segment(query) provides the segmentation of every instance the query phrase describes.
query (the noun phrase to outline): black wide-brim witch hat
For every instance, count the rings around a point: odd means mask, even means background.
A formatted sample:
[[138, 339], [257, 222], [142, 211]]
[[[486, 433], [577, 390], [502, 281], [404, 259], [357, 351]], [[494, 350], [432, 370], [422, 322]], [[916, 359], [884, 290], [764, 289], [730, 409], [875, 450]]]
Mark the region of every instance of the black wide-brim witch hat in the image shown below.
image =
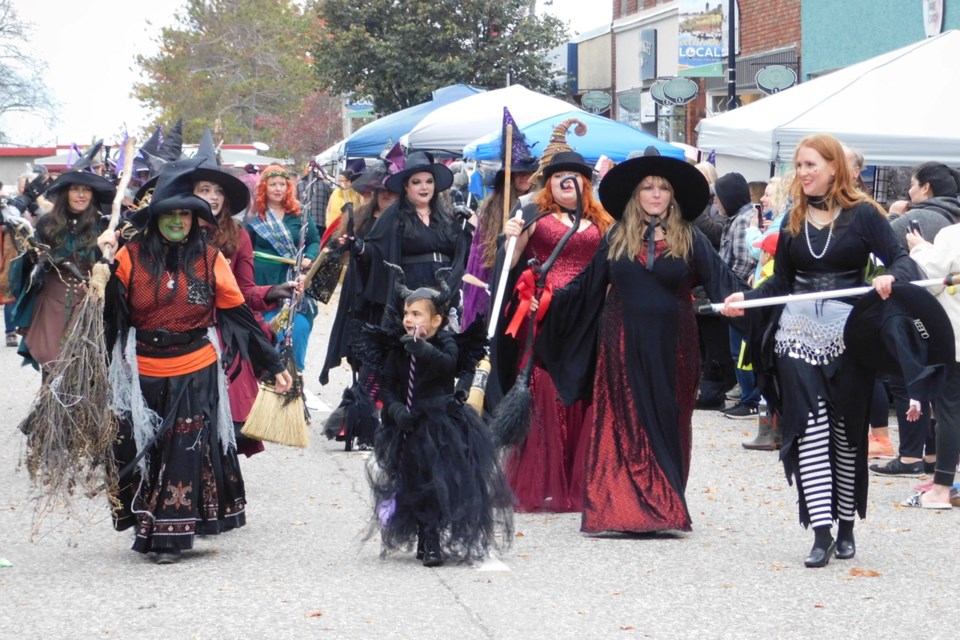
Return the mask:
[[445, 165], [434, 162], [432, 155], [426, 152], [416, 151], [406, 157], [404, 169], [388, 177], [385, 182], [386, 188], [395, 193], [401, 193], [408, 178], [418, 172], [428, 172], [433, 175], [435, 183], [435, 191], [439, 193], [449, 189], [453, 183], [453, 173]]
[[920, 400], [931, 400], [945, 376], [944, 365], [955, 362], [955, 340], [952, 325], [943, 307], [926, 289], [907, 283], [895, 283], [887, 300], [882, 300], [876, 291], [871, 291], [856, 302], [846, 322], [844, 333], [847, 354], [866, 370], [879, 373], [902, 375], [912, 398]]
[[207, 181], [215, 183], [223, 189], [224, 195], [229, 204], [231, 214], [239, 214], [250, 206], [250, 190], [239, 178], [220, 167], [211, 131], [206, 127], [202, 136], [196, 152], [193, 157], [202, 161], [194, 173], [194, 183], [201, 181]]
[[387, 167], [385, 162], [381, 160], [375, 160], [372, 164], [368, 165], [361, 174], [352, 181], [351, 188], [358, 193], [370, 193], [376, 190], [385, 188], [384, 182], [388, 175]]
[[680, 209], [681, 216], [686, 220], [691, 221], [697, 218], [703, 212], [711, 197], [708, 181], [694, 166], [682, 160], [656, 155], [649, 150], [642, 156], [627, 160], [613, 167], [605, 176], [599, 186], [599, 197], [604, 208], [615, 219], [620, 220], [638, 184], [647, 176], [659, 176], [668, 181], [673, 189], [673, 195]]
[[198, 217], [217, 227], [218, 223], [206, 201], [193, 193], [195, 171], [203, 160], [198, 158], [189, 158], [168, 163], [161, 168], [148, 206], [135, 211], [130, 217], [131, 222], [139, 229], [145, 228], [152, 218], [179, 209], [192, 210]]
[[111, 204], [116, 194], [117, 189], [110, 181], [96, 174], [86, 171], [80, 170], [76, 171], [68, 171], [62, 174], [46, 189], [46, 198], [51, 199], [58, 196], [72, 185], [82, 185], [92, 189], [94, 198], [99, 205], [106, 205]]

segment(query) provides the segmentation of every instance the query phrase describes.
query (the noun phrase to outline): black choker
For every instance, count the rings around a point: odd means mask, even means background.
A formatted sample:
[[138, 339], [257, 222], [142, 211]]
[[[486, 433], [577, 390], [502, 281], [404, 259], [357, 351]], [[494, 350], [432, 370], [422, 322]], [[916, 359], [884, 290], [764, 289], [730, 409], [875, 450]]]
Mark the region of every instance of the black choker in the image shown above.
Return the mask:
[[821, 210], [826, 211], [830, 208], [826, 200], [826, 196], [811, 196], [807, 198], [807, 203], [810, 207]]

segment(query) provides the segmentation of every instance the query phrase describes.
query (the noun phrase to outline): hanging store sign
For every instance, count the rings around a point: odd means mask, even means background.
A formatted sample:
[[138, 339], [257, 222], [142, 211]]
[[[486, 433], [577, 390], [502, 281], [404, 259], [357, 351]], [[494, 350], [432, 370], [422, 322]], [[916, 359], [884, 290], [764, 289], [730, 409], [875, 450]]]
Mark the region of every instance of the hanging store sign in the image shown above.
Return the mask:
[[774, 94], [791, 87], [797, 83], [798, 77], [796, 72], [789, 67], [782, 65], [770, 65], [757, 72], [755, 79], [757, 87], [764, 93], [769, 94]]
[[590, 91], [581, 96], [581, 106], [586, 110], [592, 113], [601, 113], [607, 110], [612, 104], [612, 96], [608, 93], [600, 91]]
[[693, 100], [699, 92], [699, 87], [697, 83], [688, 78], [681, 78], [679, 77], [661, 80], [651, 86], [650, 95], [656, 103], [662, 106], [677, 106], [686, 104]]

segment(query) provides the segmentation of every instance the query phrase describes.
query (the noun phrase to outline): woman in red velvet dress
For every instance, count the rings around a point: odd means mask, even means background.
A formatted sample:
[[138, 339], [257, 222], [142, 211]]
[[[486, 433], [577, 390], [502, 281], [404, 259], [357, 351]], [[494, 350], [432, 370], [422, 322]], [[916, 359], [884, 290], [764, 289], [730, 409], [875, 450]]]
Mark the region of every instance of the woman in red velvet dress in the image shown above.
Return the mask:
[[651, 155], [624, 161], [605, 176], [599, 190], [603, 206], [618, 222], [604, 237], [591, 263], [573, 282], [555, 293], [537, 337], [536, 350], [552, 377], [566, 405], [593, 399], [593, 414], [586, 452], [582, 532], [690, 530], [691, 522], [684, 495], [690, 465], [691, 422], [700, 367], [697, 327], [691, 300], [691, 287], [702, 283], [712, 300], [722, 300], [728, 292], [746, 287], [726, 268], [705, 236], [689, 223], [708, 203], [709, 191], [705, 178], [693, 167], [678, 160]]
[[[505, 466], [509, 483], [516, 496], [518, 510], [526, 512], [543, 510], [559, 512], [580, 511], [583, 503], [583, 442], [591, 417], [590, 400], [578, 401], [564, 407], [549, 376], [538, 361], [531, 374], [531, 427], [525, 443], [509, 454]], [[575, 277], [592, 259], [603, 235], [614, 221], [593, 197], [591, 185], [592, 169], [578, 153], [565, 152], [556, 155], [544, 171], [544, 187], [523, 210], [523, 221], [512, 218], [505, 227], [505, 235], [518, 237], [514, 264], [526, 265], [529, 259], [535, 258], [541, 263], [545, 262], [560, 239], [572, 225], [576, 204], [576, 192], [570, 180], [561, 185], [564, 179], [575, 175], [583, 197], [584, 214], [578, 231], [567, 242], [547, 276], [547, 286], [558, 290]]]

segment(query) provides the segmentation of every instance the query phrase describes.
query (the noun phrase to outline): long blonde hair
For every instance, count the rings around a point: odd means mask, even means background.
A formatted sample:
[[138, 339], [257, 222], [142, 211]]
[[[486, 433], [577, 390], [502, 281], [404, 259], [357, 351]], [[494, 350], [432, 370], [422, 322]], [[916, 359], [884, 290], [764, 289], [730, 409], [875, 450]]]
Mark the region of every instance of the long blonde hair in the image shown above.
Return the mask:
[[648, 223], [646, 212], [642, 208], [639, 201], [639, 190], [648, 183], [668, 190], [671, 195], [671, 202], [660, 218], [665, 230], [666, 251], [664, 255], [668, 255], [686, 260], [692, 251], [693, 234], [690, 223], [683, 219], [674, 195], [674, 188], [665, 178], [658, 176], [647, 176], [636, 187], [625, 208], [622, 220], [611, 232], [608, 259], [615, 260], [625, 257], [633, 262], [645, 248], [644, 234]]
[[[834, 137], [828, 134], [815, 134], [802, 139], [796, 149], [793, 161], [794, 169], [797, 167], [798, 155], [801, 149], [808, 148], [816, 152], [829, 164], [834, 166], [835, 170], [833, 181], [823, 199], [828, 211], [836, 208], [849, 209], [863, 202], [870, 203], [881, 217], [885, 214], [877, 202], [862, 192], [852, 180], [842, 144]], [[791, 194], [793, 198], [793, 206], [787, 222], [787, 227], [793, 237], [797, 237], [801, 231], [808, 207], [808, 198], [803, 190], [801, 181], [797, 173], [791, 185]]]

